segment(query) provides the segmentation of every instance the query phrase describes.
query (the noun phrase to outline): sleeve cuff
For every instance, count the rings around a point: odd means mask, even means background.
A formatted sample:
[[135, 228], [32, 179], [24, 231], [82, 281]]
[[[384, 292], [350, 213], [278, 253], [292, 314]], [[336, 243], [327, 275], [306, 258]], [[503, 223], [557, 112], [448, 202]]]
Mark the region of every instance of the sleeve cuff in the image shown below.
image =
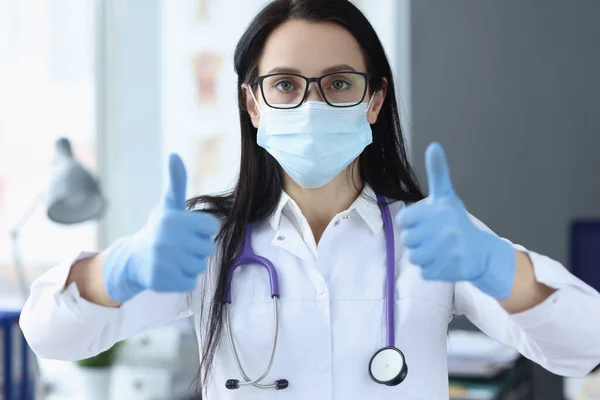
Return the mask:
[[56, 300], [66, 306], [76, 319], [92, 323], [100, 322], [104, 323], [108, 320], [115, 318], [120, 312], [120, 308], [105, 307], [90, 302], [81, 297], [76, 284], [72, 283], [67, 289], [56, 294]]
[[570, 286], [578, 287], [587, 291], [591, 288], [573, 275], [560, 263], [546, 256], [541, 255], [531, 251], [524, 250], [528, 255], [532, 261], [535, 277], [538, 282], [555, 289], [561, 289]]
[[524, 329], [532, 329], [547, 324], [547, 321], [554, 319], [554, 312], [556, 308], [555, 306], [562, 294], [561, 290], [557, 290], [544, 301], [531, 309], [510, 315], [511, 317], [518, 325]]
[[77, 253], [72, 257], [69, 258], [64, 262], [50, 269], [37, 278], [33, 283], [31, 287], [32, 291], [39, 286], [49, 287], [53, 287], [56, 291], [58, 293], [62, 292], [72, 267], [78, 261], [95, 256], [98, 252], [86, 252], [82, 251]]
[[531, 329], [545, 324], [546, 322], [555, 318], [554, 313], [556, 309], [556, 305], [565, 294], [565, 291], [578, 290], [592, 293], [593, 289], [570, 273], [562, 264], [545, 256], [539, 254], [525, 249], [521, 246], [514, 246], [518, 250], [526, 252], [532, 261], [535, 277], [538, 282], [557, 290], [540, 304], [528, 310], [510, 315], [512, 319], [520, 326], [525, 329]]
[[32, 290], [39, 286], [53, 286], [54, 299], [57, 304], [61, 304], [72, 313], [76, 319], [92, 323], [103, 322], [114, 317], [121, 311], [117, 308], [105, 307], [89, 302], [82, 298], [75, 282], [64, 288], [72, 266], [78, 261], [95, 256], [98, 252], [79, 252], [76, 256], [69, 261], [63, 263], [49, 270], [34, 282]]

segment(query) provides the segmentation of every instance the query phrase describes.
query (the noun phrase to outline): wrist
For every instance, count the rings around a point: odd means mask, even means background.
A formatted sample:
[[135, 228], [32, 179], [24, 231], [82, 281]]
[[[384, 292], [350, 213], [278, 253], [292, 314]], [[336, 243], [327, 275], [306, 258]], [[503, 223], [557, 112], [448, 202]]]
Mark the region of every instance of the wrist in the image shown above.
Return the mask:
[[104, 258], [104, 253], [99, 253], [93, 257], [80, 260], [72, 266], [65, 286], [65, 290], [71, 283], [75, 283], [81, 297], [89, 302], [107, 307], [118, 307], [120, 304], [111, 298], [106, 291], [103, 279], [102, 265]]
[[103, 280], [106, 291], [110, 298], [120, 303], [126, 302], [142, 291], [144, 289], [136, 282], [135, 275], [135, 257], [132, 248], [132, 243], [133, 237], [126, 237], [118, 240], [114, 243], [105, 251], [105, 255], [102, 267]]
[[486, 251], [482, 261], [484, 268], [483, 272], [471, 283], [483, 292], [498, 300], [504, 300], [510, 296], [514, 286], [516, 267], [516, 251], [510, 243], [486, 232], [481, 233], [486, 236], [485, 241], [487, 242], [485, 245]]

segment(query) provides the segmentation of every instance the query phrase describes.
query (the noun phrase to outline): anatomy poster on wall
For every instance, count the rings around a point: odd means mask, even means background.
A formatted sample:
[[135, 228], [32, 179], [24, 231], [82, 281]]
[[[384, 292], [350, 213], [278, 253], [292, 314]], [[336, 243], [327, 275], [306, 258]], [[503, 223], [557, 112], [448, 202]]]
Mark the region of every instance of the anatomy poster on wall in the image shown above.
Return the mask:
[[214, 105], [217, 101], [217, 83], [218, 75], [223, 63], [223, 58], [221, 54], [211, 51], [206, 52], [201, 52], [193, 58], [193, 69], [195, 81], [196, 93], [196, 100], [198, 105]]
[[202, 22], [208, 20], [209, 16], [209, 6], [210, 0], [197, 0], [197, 10], [196, 14], [197, 16], [197, 20]]
[[196, 152], [194, 160], [193, 180], [191, 189], [199, 193], [203, 192], [206, 188], [214, 185], [213, 179], [219, 176], [222, 168], [222, 157], [221, 153], [223, 149], [222, 144], [222, 133], [205, 138], [199, 140], [196, 146]]

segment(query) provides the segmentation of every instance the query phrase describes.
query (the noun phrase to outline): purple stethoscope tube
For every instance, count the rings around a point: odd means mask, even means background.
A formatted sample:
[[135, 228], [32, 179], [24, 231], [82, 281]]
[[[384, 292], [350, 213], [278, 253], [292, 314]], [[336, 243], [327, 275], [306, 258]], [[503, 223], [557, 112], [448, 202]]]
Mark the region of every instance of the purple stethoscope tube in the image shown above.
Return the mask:
[[[246, 227], [242, 251], [240, 255], [232, 264], [228, 274], [228, 284], [225, 298], [227, 326], [230, 344], [237, 363], [244, 380], [231, 379], [226, 382], [227, 389], [237, 389], [241, 387], [250, 385], [260, 388], [286, 389], [290, 383], [285, 379], [280, 379], [271, 384], [260, 384], [259, 382], [266, 377], [272, 367], [278, 334], [278, 300], [280, 296], [277, 271], [271, 261], [256, 254], [252, 248], [252, 223]], [[263, 266], [268, 272], [271, 290], [271, 296], [274, 302], [274, 337], [269, 365], [261, 377], [253, 380], [248, 377], [241, 364], [232, 334], [229, 310], [232, 302], [231, 283], [235, 269], [242, 265], [257, 264]], [[377, 195], [378, 206], [381, 212], [386, 245], [386, 278], [385, 293], [387, 334], [386, 347], [378, 350], [373, 356], [369, 364], [369, 374], [375, 382], [390, 386], [394, 386], [402, 382], [407, 374], [407, 368], [403, 353], [395, 347], [395, 314], [394, 299], [395, 277], [395, 250], [394, 229], [388, 204], [383, 196]]]

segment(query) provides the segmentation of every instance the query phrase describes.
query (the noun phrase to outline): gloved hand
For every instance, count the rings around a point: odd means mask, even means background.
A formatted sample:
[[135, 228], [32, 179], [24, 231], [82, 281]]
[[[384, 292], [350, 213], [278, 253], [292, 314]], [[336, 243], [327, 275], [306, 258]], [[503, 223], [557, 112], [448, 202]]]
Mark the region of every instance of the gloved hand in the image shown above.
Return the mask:
[[421, 202], [410, 205], [397, 214], [396, 223], [402, 228], [401, 241], [406, 248], [411, 264], [420, 265], [423, 279], [455, 282], [462, 281], [469, 281], [483, 292], [499, 300], [505, 300], [510, 294], [513, 287], [516, 265], [516, 252], [512, 245], [491, 233], [485, 232], [474, 225], [461, 201], [454, 192], [445, 156], [442, 147], [436, 143], [432, 143], [426, 151], [426, 166], [429, 188], [429, 197]]
[[122, 303], [129, 300], [141, 292], [148, 289], [159, 292], [190, 292], [195, 288], [198, 275], [207, 269], [207, 257], [215, 251], [214, 236], [218, 233], [220, 226], [216, 218], [206, 213], [186, 211], [186, 187], [187, 177], [185, 167], [179, 156], [172, 154], [169, 160], [169, 188], [161, 203], [154, 211], [143, 228], [133, 235], [119, 240], [106, 251], [103, 266], [103, 276], [106, 291], [111, 298]]

